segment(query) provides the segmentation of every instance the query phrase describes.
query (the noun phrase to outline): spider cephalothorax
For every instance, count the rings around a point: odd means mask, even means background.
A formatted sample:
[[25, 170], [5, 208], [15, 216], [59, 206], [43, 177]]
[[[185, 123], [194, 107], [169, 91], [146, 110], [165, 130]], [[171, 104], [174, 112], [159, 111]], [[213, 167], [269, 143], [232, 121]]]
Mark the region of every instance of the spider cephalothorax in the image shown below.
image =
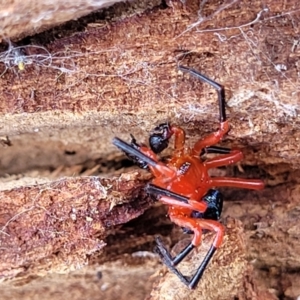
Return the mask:
[[[229, 124], [226, 118], [225, 105], [225, 94], [224, 87], [196, 71], [187, 67], [179, 66], [180, 71], [186, 71], [214, 87], [217, 91], [218, 95], [220, 119], [220, 126], [219, 130], [197, 141], [193, 148], [185, 149], [185, 131], [179, 127], [166, 123], [161, 124], [154, 129], [149, 138], [150, 148], [137, 144], [134, 138], [130, 145], [118, 138], [114, 138], [113, 143], [142, 167], [148, 167], [154, 176], [154, 180], [146, 186], [147, 193], [157, 196], [160, 201], [169, 206], [168, 214], [172, 221], [183, 228], [186, 232], [194, 234], [192, 241], [178, 255], [173, 258], [164, 246], [159, 238], [156, 239], [157, 243], [156, 251], [167, 266], [174, 273], [190, 288], [195, 288], [213, 255], [222, 242], [224, 234], [224, 227], [219, 221], [223, 203], [222, 196], [215, 188], [226, 186], [259, 190], [265, 186], [261, 180], [251, 180], [238, 178], [218, 177], [211, 177], [208, 172], [209, 169], [236, 163], [244, 157], [239, 149], [233, 149], [215, 146], [229, 130]], [[212, 244], [204, 259], [193, 276], [189, 278], [181, 273], [176, 267], [193, 249], [201, 244], [201, 237], [202, 231], [214, 231], [216, 235]], [[174, 136], [174, 153], [167, 163], [162, 163], [157, 155], [167, 147], [172, 136]], [[210, 159], [202, 160], [201, 155], [212, 153], [221, 155]]]

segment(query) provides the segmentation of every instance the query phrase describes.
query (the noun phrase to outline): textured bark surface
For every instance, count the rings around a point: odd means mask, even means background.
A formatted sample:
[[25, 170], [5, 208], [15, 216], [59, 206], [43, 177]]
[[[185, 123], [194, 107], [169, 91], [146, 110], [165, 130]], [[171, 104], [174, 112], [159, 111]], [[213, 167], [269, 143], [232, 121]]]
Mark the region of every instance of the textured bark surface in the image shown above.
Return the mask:
[[0, 273], [2, 279], [26, 277], [35, 273], [42, 275], [50, 271], [60, 273], [77, 269], [82, 267], [88, 263], [88, 256], [102, 249], [105, 245], [104, 239], [108, 234], [109, 229], [117, 225], [125, 223], [140, 215], [149, 207], [151, 202], [141, 188], [145, 183], [138, 178], [138, 173], [133, 173], [119, 178], [105, 179], [94, 177], [67, 179], [63, 179], [42, 185], [17, 188], [12, 190], [0, 192], [1, 205], [0, 209], [1, 259]]
[[[298, 1], [269, 0], [265, 1], [190, 1], [149, 2], [146, 11], [134, 14], [131, 9], [128, 18], [121, 12], [129, 10], [124, 4], [41, 34], [27, 38], [14, 44], [0, 46], [3, 51], [0, 56], [0, 155], [0, 240], [2, 291], [3, 299], [39, 299], [41, 292], [45, 299], [82, 299], [87, 297], [109, 299], [164, 299], [175, 293], [178, 299], [224, 299], [295, 299], [300, 295], [299, 260], [299, 138], [299, 23], [300, 13]], [[130, 170], [132, 166], [110, 142], [115, 135], [128, 140], [131, 132], [139, 142], [145, 142], [151, 129], [162, 122], [169, 121], [183, 127], [187, 133], [187, 144], [192, 145], [200, 137], [217, 129], [218, 113], [216, 91], [177, 69], [179, 63], [196, 69], [225, 86], [231, 128], [222, 145], [242, 148], [246, 158], [238, 166], [218, 170], [212, 175], [263, 178], [268, 186], [262, 193], [224, 189], [225, 203], [223, 216], [241, 220], [243, 224], [230, 219], [224, 244], [217, 253], [201, 282], [201, 288], [191, 293], [172, 275], [160, 270], [158, 259], [153, 253], [154, 235], [161, 234], [170, 248], [186, 237], [165, 218], [166, 211], [158, 205], [135, 220], [153, 202], [144, 195], [143, 186], [150, 176]], [[185, 263], [188, 268], [196, 268], [209, 236], [205, 236], [203, 247]], [[90, 265], [65, 276], [57, 274], [72, 271], [86, 264]]]
[[9, 0], [9, 1], [0, 1], [0, 20], [1, 24], [0, 29], [0, 35], [1, 39], [18, 39], [38, 33], [70, 20], [76, 19], [101, 8], [109, 6], [121, 0], [112, 0], [88, 1], [84, 0], [68, 1], [64, 1], [63, 4], [59, 1], [39, 1], [35, 0], [31, 1]]

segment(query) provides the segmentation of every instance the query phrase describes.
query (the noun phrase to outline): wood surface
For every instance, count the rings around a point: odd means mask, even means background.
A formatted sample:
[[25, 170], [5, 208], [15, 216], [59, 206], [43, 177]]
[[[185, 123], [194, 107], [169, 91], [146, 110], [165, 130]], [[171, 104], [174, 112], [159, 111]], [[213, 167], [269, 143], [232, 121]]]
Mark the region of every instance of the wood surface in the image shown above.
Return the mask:
[[[168, 299], [169, 295], [182, 299], [296, 299], [300, 294], [299, 261], [299, 137], [299, 47], [300, 13], [297, 0], [237, 1], [173, 1], [148, 2], [143, 11], [133, 3], [122, 4], [24, 39], [12, 38], [1, 45], [0, 66], [0, 177], [0, 240], [2, 292], [3, 299], [37, 299], [42, 292], [46, 299], [82, 299], [88, 296], [94, 299]], [[225, 200], [223, 220], [227, 227], [224, 245], [217, 253], [196, 291], [191, 292], [161, 266], [153, 253], [154, 237], [160, 234], [171, 249], [187, 237], [167, 220], [165, 208], [157, 203], [149, 210], [154, 201], [145, 194], [143, 187], [150, 178], [147, 172], [137, 171], [111, 143], [114, 136], [129, 140], [132, 133], [139, 142], [146, 142], [150, 131], [158, 124], [168, 121], [184, 128], [187, 134], [187, 146], [218, 128], [217, 93], [209, 86], [178, 70], [178, 64], [192, 67], [225, 86], [228, 116], [232, 128], [221, 145], [242, 148], [245, 158], [238, 166], [216, 170], [212, 175], [264, 179], [267, 186], [263, 192], [223, 189]], [[188, 259], [183, 268], [196, 268], [211, 235], [204, 237], [203, 246]], [[19, 29], [18, 36], [28, 35], [28, 31]]]

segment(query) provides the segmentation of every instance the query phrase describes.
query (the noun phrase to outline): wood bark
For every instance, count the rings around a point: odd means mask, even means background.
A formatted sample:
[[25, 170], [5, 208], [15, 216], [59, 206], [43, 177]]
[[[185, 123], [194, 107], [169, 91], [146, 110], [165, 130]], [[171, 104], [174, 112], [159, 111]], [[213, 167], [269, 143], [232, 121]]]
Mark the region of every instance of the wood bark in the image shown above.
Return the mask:
[[87, 256], [102, 249], [105, 245], [104, 239], [107, 235], [110, 228], [125, 223], [141, 214], [150, 206], [151, 202], [141, 187], [145, 183], [137, 177], [138, 173], [132, 173], [131, 175], [108, 179], [102, 179], [98, 177], [63, 179], [42, 185], [17, 188], [9, 191], [0, 191], [1, 207], [0, 211], [1, 235], [1, 256], [2, 260], [0, 272], [2, 279], [21, 277], [26, 277], [35, 272], [43, 273], [42, 269], [60, 273], [66, 270], [73, 270], [83, 266], [88, 262]]
[[0, 20], [1, 24], [0, 29], [0, 35], [1, 39], [10, 39], [19, 40], [22, 38], [32, 35], [61, 24], [70, 20], [73, 20], [88, 14], [98, 9], [106, 7], [121, 0], [82, 1], [81, 0], [71, 1], [64, 1], [63, 4], [59, 1], [29, 1], [31, 2], [16, 0], [0, 1]]
[[[0, 185], [1, 189], [0, 228], [1, 273], [3, 297], [8, 299], [14, 293], [15, 299], [33, 299], [33, 291], [39, 293], [45, 284], [49, 293], [44, 296], [50, 300], [58, 289], [62, 299], [82, 299], [89, 290], [91, 299], [100, 294], [106, 299], [165, 299], [174, 292], [181, 299], [293, 299], [300, 295], [299, 264], [299, 244], [298, 171], [300, 163], [299, 153], [299, 63], [300, 49], [298, 40], [300, 12], [297, 1], [200, 1], [162, 1], [141, 13], [125, 17], [122, 13], [113, 19], [112, 14], [125, 8], [121, 5], [78, 21], [70, 27], [54, 29], [2, 47], [0, 58], [0, 86], [2, 98], [0, 104]], [[144, 194], [143, 185], [151, 178], [143, 172], [136, 173], [111, 142], [114, 135], [128, 140], [131, 133], [141, 142], [146, 142], [150, 130], [158, 124], [168, 121], [183, 127], [187, 133], [187, 146], [218, 128], [218, 112], [216, 91], [177, 69], [178, 64], [191, 66], [225, 86], [231, 129], [222, 144], [226, 146], [243, 148], [245, 158], [239, 166], [218, 170], [214, 174], [265, 179], [268, 188], [262, 192], [223, 190], [226, 201], [223, 216], [242, 220], [243, 225], [229, 218], [225, 242], [201, 282], [201, 288], [191, 293], [170, 274], [163, 271], [163, 276], [153, 275], [161, 267], [153, 254], [154, 236], [161, 233], [170, 248], [183, 238], [180, 229], [174, 229], [165, 217], [165, 210], [160, 206], [141, 215], [154, 201]], [[202, 256], [201, 248], [189, 258], [185, 266], [195, 268]], [[83, 271], [75, 271], [67, 278], [57, 274], [73, 270], [86, 264], [91, 265]], [[88, 283], [76, 287], [76, 277]], [[209, 234], [203, 241], [203, 250], [210, 239]], [[140, 288], [132, 289], [132, 281]]]

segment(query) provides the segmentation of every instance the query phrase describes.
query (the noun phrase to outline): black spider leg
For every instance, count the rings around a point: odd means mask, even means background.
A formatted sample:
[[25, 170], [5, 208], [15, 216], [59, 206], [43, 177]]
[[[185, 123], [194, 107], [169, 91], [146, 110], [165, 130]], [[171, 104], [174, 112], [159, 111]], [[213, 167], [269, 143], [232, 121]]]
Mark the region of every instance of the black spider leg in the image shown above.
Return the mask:
[[133, 146], [120, 139], [116, 137], [115, 137], [112, 142], [113, 144], [124, 152], [133, 156], [149, 165], [153, 166], [153, 167], [157, 166], [157, 162], [146, 155], [137, 149]]
[[156, 246], [153, 250], [158, 254], [162, 261], [168, 268], [171, 271], [187, 286], [189, 286], [190, 282], [188, 278], [181, 273], [178, 269], [173, 266], [175, 266], [174, 261], [177, 257], [181, 257], [180, 261], [190, 253], [194, 248], [194, 246], [190, 244], [174, 258], [172, 258], [168, 250], [166, 249], [161, 240], [157, 235], [156, 240]]
[[200, 280], [208, 264], [212, 258], [214, 254], [217, 249], [216, 247], [212, 245], [198, 268], [194, 275], [189, 279], [185, 276], [176, 268], [174, 266], [179, 264], [195, 247], [191, 242], [186, 248], [185, 248], [174, 258], [170, 255], [169, 251], [165, 248], [160, 238], [156, 236], [156, 241], [157, 245], [155, 251], [160, 257], [163, 262], [169, 269], [171, 271], [187, 286], [191, 289], [195, 288]]
[[221, 123], [226, 121], [225, 102], [225, 90], [223, 86], [218, 83], [207, 77], [195, 70], [184, 66], [179, 66], [178, 68], [182, 71], [188, 72], [189, 73], [203, 81], [209, 84], [214, 87], [217, 91], [218, 95], [219, 107], [220, 121]]
[[[156, 238], [159, 252], [158, 254], [163, 254], [164, 252], [163, 258], [162, 256], [164, 263], [165, 261], [168, 266], [170, 265], [173, 271], [178, 271], [172, 266], [174, 266], [180, 262], [194, 247], [192, 244], [188, 245], [182, 252], [177, 255], [175, 259], [172, 259], [169, 253], [164, 247], [159, 237]], [[181, 202], [188, 203], [189, 198], [160, 187], [157, 186], [152, 184], [148, 184], [146, 187], [146, 192], [150, 194], [152, 194], [156, 196], [165, 196], [170, 197]]]
[[201, 264], [194, 275], [189, 282], [189, 288], [194, 289], [197, 285], [201, 278], [208, 264], [212, 258], [214, 254], [217, 249], [215, 246], [211, 245], [210, 249], [209, 250], [201, 263]]
[[[179, 279], [185, 284], [189, 287], [189, 280], [177, 269], [174, 266], [181, 262], [195, 247], [195, 246], [191, 243], [185, 248], [174, 258], [170, 255], [169, 251], [165, 248], [160, 238], [161, 237], [156, 237], [156, 241], [157, 245], [154, 250], [160, 257], [163, 262], [172, 272], [176, 274]], [[147, 193], [152, 194], [156, 196], [165, 196], [170, 197], [181, 202], [188, 203], [189, 198], [165, 189], [152, 184], [147, 184], [146, 189]]]
[[204, 155], [205, 154], [228, 154], [232, 151], [230, 150], [232, 149], [223, 147], [215, 146], [211, 146], [204, 148], [201, 153], [200, 156]]
[[[195, 288], [202, 276], [204, 271], [215, 252], [217, 248], [212, 245], [209, 250], [201, 264], [194, 275], [189, 279], [180, 272], [175, 266], [179, 264], [195, 247], [191, 242], [178, 254], [173, 258], [163, 244], [160, 238], [156, 236], [156, 241], [157, 245], [155, 251], [160, 257], [166, 266], [187, 286], [192, 289]], [[157, 196], [167, 196], [179, 201], [180, 202], [187, 202], [189, 198], [177, 194], [165, 189], [149, 183], [145, 190], [149, 193], [152, 193]]]
[[151, 184], [147, 184], [146, 188], [145, 189], [147, 193], [152, 194], [156, 196], [165, 196], [170, 197], [181, 202], [188, 203], [189, 198], [173, 192], [155, 185]]

